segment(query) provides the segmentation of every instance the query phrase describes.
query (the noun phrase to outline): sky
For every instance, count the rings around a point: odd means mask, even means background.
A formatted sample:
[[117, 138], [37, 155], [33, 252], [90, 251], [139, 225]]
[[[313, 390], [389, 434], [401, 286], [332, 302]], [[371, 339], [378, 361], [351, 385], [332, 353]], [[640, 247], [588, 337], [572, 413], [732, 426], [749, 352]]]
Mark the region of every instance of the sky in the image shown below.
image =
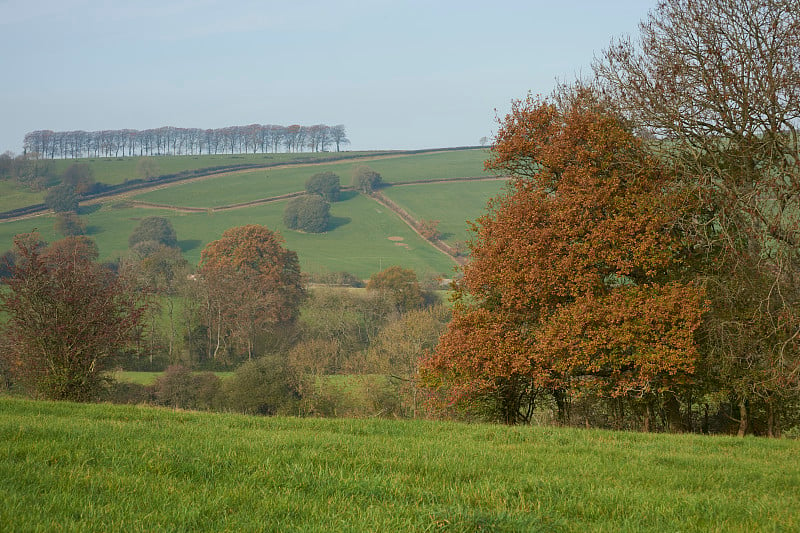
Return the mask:
[[592, 62], [614, 38], [638, 35], [638, 24], [655, 5], [656, 0], [458, 0], [324, 0], [184, 0], [97, 1], [93, 0], [0, 0], [0, 151], [21, 152], [24, 134], [44, 128], [53, 131], [156, 128], [163, 126], [211, 128], [257, 123], [283, 125], [344, 124], [353, 150], [414, 149], [477, 145], [481, 137], [492, 137], [513, 100], [532, 94], [548, 95], [559, 82], [590, 74]]

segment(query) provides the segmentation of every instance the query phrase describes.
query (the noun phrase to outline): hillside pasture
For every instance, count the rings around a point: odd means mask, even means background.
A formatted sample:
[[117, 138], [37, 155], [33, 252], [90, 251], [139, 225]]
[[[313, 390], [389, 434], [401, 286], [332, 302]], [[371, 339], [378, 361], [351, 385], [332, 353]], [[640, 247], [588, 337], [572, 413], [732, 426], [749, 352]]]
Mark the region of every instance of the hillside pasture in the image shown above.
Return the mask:
[[0, 397], [0, 494], [0, 524], [11, 531], [115, 531], [119, 530], [220, 531], [429, 531], [795, 531], [800, 529], [800, 470], [798, 441], [633, 433], [542, 427], [512, 427], [444, 422], [343, 419], [258, 418], [239, 415], [204, 414], [143, 407], [42, 402]]
[[298, 161], [311, 161], [336, 157], [347, 157], [360, 156], [369, 152], [342, 152], [338, 153], [318, 152], [300, 152], [302, 153], [236, 154], [216, 154], [169, 156], [157, 156], [107, 157], [72, 159], [57, 159], [53, 161], [56, 173], [60, 174], [74, 163], [87, 163], [92, 170], [95, 181], [115, 185], [130, 180], [143, 178], [139, 170], [139, 161], [144, 158], [154, 162], [159, 175], [173, 174], [184, 171], [249, 164], [264, 165], [282, 164]]
[[135, 200], [184, 207], [218, 207], [271, 197], [304, 190], [305, 181], [315, 173], [329, 171], [339, 175], [343, 186], [349, 186], [353, 168], [360, 165], [367, 165], [381, 173], [384, 180], [389, 183], [399, 183], [424, 179], [447, 179], [461, 177], [486, 175], [483, 171], [483, 161], [487, 155], [486, 150], [477, 149], [419, 154], [399, 154], [361, 160], [286, 167], [234, 173], [193, 182], [178, 184], [134, 196]]
[[7, 211], [43, 202], [45, 192], [34, 192], [11, 181], [5, 180], [0, 180], [0, 212]]
[[[83, 215], [87, 221], [89, 235], [98, 244], [101, 260], [112, 260], [126, 254], [128, 249], [128, 237], [141, 219], [150, 216], [162, 216], [170, 220], [177, 233], [182, 252], [191, 265], [198, 265], [202, 248], [210, 241], [218, 239], [227, 228], [249, 224], [261, 224], [282, 234], [286, 241], [286, 247], [297, 252], [303, 272], [327, 272], [348, 271], [363, 279], [393, 264], [416, 270], [421, 275], [442, 275], [450, 278], [454, 264], [448, 257], [435, 249], [415, 233], [393, 213], [364, 196], [350, 193], [344, 201], [334, 203], [331, 208], [332, 226], [326, 233], [308, 234], [290, 230], [283, 224], [284, 201], [237, 209], [215, 212], [183, 213], [172, 210], [131, 208], [120, 204], [107, 205]], [[53, 228], [55, 216], [48, 215], [0, 224], [0, 250], [11, 248], [14, 235], [38, 230], [44, 240], [50, 242], [59, 238]]]
[[465, 240], [470, 237], [467, 220], [473, 221], [485, 213], [488, 200], [503, 192], [506, 182], [502, 180], [494, 181], [470, 181], [446, 183], [414, 184], [391, 187], [383, 190], [383, 194], [392, 200], [417, 220], [440, 220], [438, 228], [442, 236], [442, 240], [450, 244]]

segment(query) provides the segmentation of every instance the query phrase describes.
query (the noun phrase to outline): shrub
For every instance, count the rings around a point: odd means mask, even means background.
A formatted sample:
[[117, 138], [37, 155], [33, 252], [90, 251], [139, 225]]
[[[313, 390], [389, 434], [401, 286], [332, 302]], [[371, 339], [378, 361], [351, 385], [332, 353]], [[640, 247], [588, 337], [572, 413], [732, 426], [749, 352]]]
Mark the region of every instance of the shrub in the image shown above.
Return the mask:
[[288, 203], [284, 213], [284, 222], [287, 227], [291, 229], [298, 230], [310, 233], [319, 233], [323, 232], [327, 229], [330, 217], [329, 211], [330, 207], [327, 201], [322, 197], [318, 195], [304, 195], [292, 199]]
[[177, 235], [170, 221], [163, 217], [148, 217], [141, 220], [128, 239], [129, 247], [133, 247], [138, 243], [146, 241], [154, 241], [169, 247], [177, 247]]
[[361, 165], [355, 167], [353, 171], [353, 187], [360, 191], [369, 194], [380, 186], [383, 178], [375, 171], [367, 166]]
[[229, 409], [247, 414], [270, 415], [293, 412], [298, 399], [296, 393], [291, 389], [284, 359], [279, 356], [272, 354], [246, 362], [236, 370], [234, 375], [223, 382], [221, 390], [223, 406]]
[[306, 182], [305, 189], [308, 194], [314, 194], [322, 196], [327, 202], [334, 202], [338, 200], [340, 189], [340, 179], [338, 175], [329, 171], [313, 174]]

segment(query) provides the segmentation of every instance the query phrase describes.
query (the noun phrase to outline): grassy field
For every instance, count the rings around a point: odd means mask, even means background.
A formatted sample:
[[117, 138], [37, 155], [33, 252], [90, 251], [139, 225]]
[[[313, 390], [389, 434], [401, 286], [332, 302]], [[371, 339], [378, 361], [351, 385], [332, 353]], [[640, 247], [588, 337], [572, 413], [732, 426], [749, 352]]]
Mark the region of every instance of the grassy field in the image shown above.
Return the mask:
[[[340, 156], [353, 156], [362, 155], [367, 152], [343, 152], [338, 154], [323, 152], [317, 153], [235, 154], [167, 156], [160, 156], [148, 157], [157, 165], [156, 169], [160, 175], [171, 174], [187, 170], [194, 170], [215, 167], [248, 164], [255, 164], [259, 165], [284, 163], [292, 161], [311, 161]], [[88, 163], [92, 169], [95, 181], [110, 184], [118, 184], [128, 180], [143, 178], [138, 169], [140, 157], [101, 158], [67, 159], [54, 160], [55, 171], [59, 174], [74, 163]]]
[[[98, 245], [102, 259], [112, 259], [124, 255], [128, 248], [127, 238], [141, 219], [148, 216], [164, 216], [172, 222], [179, 239], [179, 245], [190, 264], [195, 265], [199, 262], [201, 249], [209, 242], [218, 238], [230, 227], [255, 223], [264, 225], [283, 234], [288, 248], [297, 252], [304, 272], [325, 272], [348, 271], [364, 279], [388, 266], [397, 265], [416, 270], [420, 275], [432, 274], [450, 276], [454, 265], [450, 259], [435, 249], [417, 235], [395, 215], [366, 197], [351, 193], [346, 200], [332, 204], [331, 210], [333, 226], [328, 232], [321, 234], [305, 234], [290, 230], [283, 225], [283, 213], [285, 201], [233, 210], [210, 213], [179, 213], [174, 211], [154, 209], [115, 208], [112, 204], [86, 215], [89, 234]], [[54, 218], [49, 215], [25, 220], [0, 224], [0, 250], [10, 248], [14, 235], [38, 229], [44, 240], [51, 241], [58, 238], [53, 229]], [[389, 240], [390, 236], [402, 240]]]
[[[380, 173], [386, 182], [395, 183], [424, 179], [437, 179], [485, 175], [481, 167], [486, 156], [486, 150], [473, 150], [396, 156], [368, 161], [354, 161], [262, 170], [240, 173], [213, 179], [175, 185], [135, 196], [137, 200], [178, 206], [199, 207], [215, 207], [240, 203], [303, 190], [306, 180], [315, 173], [329, 171], [339, 175], [343, 186], [350, 186], [353, 167], [366, 164]], [[448, 203], [440, 208], [453, 208]]]
[[511, 427], [416, 421], [267, 418], [183, 412], [141, 407], [38, 402], [0, 397], [0, 524], [8, 531], [413, 531], [795, 531], [799, 530], [800, 445], [798, 441], [625, 433], [539, 427]]
[[[416, 270], [421, 276], [436, 275], [451, 277], [454, 263], [415, 234], [396, 216], [378, 204], [354, 193], [345, 193], [343, 201], [332, 204], [333, 225], [326, 234], [312, 235], [290, 231], [282, 224], [284, 202], [216, 212], [184, 213], [172, 210], [135, 208], [116, 200], [82, 208], [81, 213], [88, 225], [88, 235], [96, 241], [103, 261], [113, 259], [127, 254], [127, 239], [140, 220], [149, 216], [163, 216], [170, 219], [177, 232], [181, 249], [189, 262], [196, 266], [203, 247], [230, 227], [254, 223], [262, 224], [283, 234], [289, 248], [298, 252], [303, 270], [307, 272], [325, 272], [348, 271], [364, 279], [387, 266], [398, 265]], [[308, 166], [252, 171], [173, 186], [139, 195], [135, 199], [171, 205], [205, 208], [240, 203], [302, 190], [306, 179], [314, 173], [327, 169], [338, 173], [348, 185], [352, 167], [360, 162], [348, 161]], [[387, 193], [420, 217], [441, 220], [441, 228], [449, 240], [459, 240], [465, 236], [466, 220], [479, 216], [486, 201], [501, 188], [499, 182], [463, 183], [386, 188]], [[401, 155], [367, 161], [371, 166], [383, 174], [387, 182], [400, 183], [406, 181], [481, 175], [485, 149]], [[43, 215], [19, 221], [0, 222], [0, 251], [11, 248], [14, 235], [37, 230], [48, 243], [59, 238], [53, 227], [55, 218], [51, 215]], [[157, 158], [164, 165], [184, 164], [181, 168], [191, 168], [192, 164], [224, 164], [233, 162], [223, 158], [185, 156]], [[98, 160], [96, 170], [97, 180], [117, 164], [123, 175], [132, 162], [126, 158], [121, 160]], [[262, 156], [231, 156], [244, 158], [243, 163]]]
[[0, 180], [0, 212], [10, 210], [29, 205], [37, 204], [42, 202], [44, 197], [44, 192], [33, 192], [27, 189], [18, 186], [10, 181]]
[[488, 199], [498, 195], [504, 190], [506, 181], [472, 181], [456, 183], [417, 184], [383, 189], [383, 193], [404, 209], [416, 219], [439, 220], [439, 229], [443, 240], [450, 243], [466, 240], [469, 236], [467, 220], [475, 220], [485, 212]]
[[[117, 371], [110, 374], [117, 381], [137, 384], [142, 385], [151, 385], [155, 382], [157, 378], [164, 374], [164, 372], [129, 371]], [[222, 379], [228, 378], [233, 375], [233, 372], [215, 372], [213, 373]]]

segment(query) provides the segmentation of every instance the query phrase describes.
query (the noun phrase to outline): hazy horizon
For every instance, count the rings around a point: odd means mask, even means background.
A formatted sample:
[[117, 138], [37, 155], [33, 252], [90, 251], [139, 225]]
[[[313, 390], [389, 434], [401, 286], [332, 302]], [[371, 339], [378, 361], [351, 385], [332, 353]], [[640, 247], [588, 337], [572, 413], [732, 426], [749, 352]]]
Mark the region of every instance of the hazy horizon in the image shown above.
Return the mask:
[[491, 138], [496, 128], [495, 115], [505, 115], [511, 101], [531, 93], [548, 94], [559, 80], [570, 80], [590, 70], [591, 60], [616, 37], [638, 33], [637, 25], [656, 1], [566, 2], [419, 2], [297, 2], [291, 3], [209, 0], [108, 5], [93, 0], [31, 3], [24, 0], [0, 0], [0, 46], [7, 51], [0, 59], [6, 82], [0, 89], [4, 105], [0, 115], [0, 151], [21, 152], [24, 134], [36, 130], [148, 129], [164, 126], [208, 128], [253, 124], [345, 124], [352, 150], [429, 148], [476, 145], [483, 136]]

